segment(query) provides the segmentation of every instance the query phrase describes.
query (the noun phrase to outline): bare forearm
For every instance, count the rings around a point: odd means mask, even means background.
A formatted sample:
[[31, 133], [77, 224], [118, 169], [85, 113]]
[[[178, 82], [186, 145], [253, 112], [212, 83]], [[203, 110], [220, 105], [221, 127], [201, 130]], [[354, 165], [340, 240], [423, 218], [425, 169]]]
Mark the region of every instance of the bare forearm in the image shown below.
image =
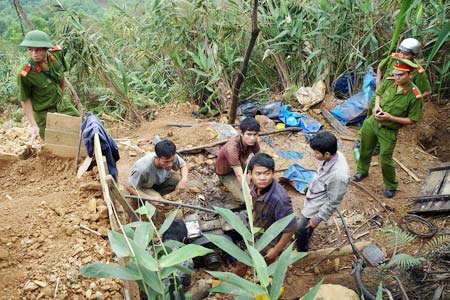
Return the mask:
[[423, 98], [426, 98], [432, 94], [432, 91], [426, 91], [428, 92], [424, 92], [422, 95]]
[[278, 252], [284, 251], [283, 250], [291, 240], [292, 237], [295, 232], [295, 230], [292, 231], [288, 232], [282, 234], [277, 244], [276, 244], [274, 248], [276, 248]]
[[188, 167], [186, 163], [181, 169], [181, 179], [187, 181], [188, 177]]
[[381, 100], [380, 96], [377, 95], [375, 98], [375, 107], [380, 107], [380, 104]]
[[377, 91], [380, 85], [383, 74], [383, 73], [380, 68], [377, 68], [376, 81], [376, 89]]

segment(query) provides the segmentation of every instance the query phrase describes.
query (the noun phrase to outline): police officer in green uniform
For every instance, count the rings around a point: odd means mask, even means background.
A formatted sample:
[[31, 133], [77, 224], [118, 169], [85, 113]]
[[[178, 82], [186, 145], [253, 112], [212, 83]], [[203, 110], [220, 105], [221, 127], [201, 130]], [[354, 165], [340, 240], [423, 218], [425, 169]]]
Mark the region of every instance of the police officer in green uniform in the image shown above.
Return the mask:
[[56, 112], [73, 116], [79, 116], [79, 112], [68, 99], [64, 99], [63, 95], [64, 91], [64, 72], [68, 70], [68, 66], [64, 58], [62, 49], [58, 46], [53, 46], [48, 35], [41, 31], [36, 30], [28, 32], [20, 46], [27, 47], [29, 56], [22, 66], [17, 77], [17, 82], [19, 90], [19, 97], [25, 114], [31, 126], [31, 135], [35, 137], [40, 136], [43, 140], [45, 133], [46, 117], [48, 112]]
[[407, 38], [400, 43], [399, 48], [400, 51], [397, 53], [393, 53], [388, 57], [382, 60], [379, 64], [377, 70], [377, 76], [376, 85], [377, 89], [380, 87], [381, 81], [392, 75], [393, 67], [397, 58], [407, 59], [411, 61], [417, 65], [416, 72], [414, 72], [411, 80], [417, 87], [421, 92], [424, 98], [428, 97], [432, 92], [430, 83], [426, 75], [424, 70], [418, 63], [415, 59], [419, 52], [420, 52], [421, 46], [420, 42], [413, 38]]
[[[428, 97], [432, 92], [430, 83], [426, 75], [424, 70], [417, 62], [414, 58], [417, 56], [421, 48], [420, 42], [413, 38], [407, 38], [400, 43], [399, 49], [399, 53], [393, 53], [388, 57], [382, 60], [379, 64], [377, 69], [376, 86], [376, 90], [380, 87], [382, 80], [384, 80], [391, 76], [393, 68], [397, 58], [409, 59], [417, 65], [416, 72], [414, 72], [411, 80], [421, 92], [423, 98]], [[373, 112], [375, 101], [375, 95], [369, 100], [367, 115], [370, 116]], [[379, 144], [374, 150], [373, 155], [379, 155]]]
[[380, 145], [380, 159], [384, 183], [385, 187], [384, 196], [388, 198], [392, 198], [396, 191], [398, 184], [396, 177], [394, 163], [392, 157], [396, 143], [399, 129], [405, 125], [412, 125], [419, 121], [423, 104], [422, 94], [416, 86], [411, 81], [414, 72], [416, 71], [417, 65], [409, 60], [399, 58], [393, 67], [392, 76], [383, 81], [376, 93], [373, 114], [366, 119], [360, 132], [361, 143], [360, 158], [357, 165], [357, 172], [353, 177], [353, 181], [360, 181], [368, 176], [372, 154], [374, 148], [379, 141]]

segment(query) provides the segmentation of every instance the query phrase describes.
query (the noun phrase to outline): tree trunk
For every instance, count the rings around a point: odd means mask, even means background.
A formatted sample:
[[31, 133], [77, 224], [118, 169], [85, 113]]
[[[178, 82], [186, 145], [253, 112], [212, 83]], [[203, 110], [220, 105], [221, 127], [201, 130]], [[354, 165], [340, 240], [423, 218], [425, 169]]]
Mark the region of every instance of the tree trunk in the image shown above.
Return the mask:
[[236, 74], [236, 78], [233, 85], [231, 101], [231, 105], [229, 113], [228, 124], [234, 124], [235, 122], [239, 95], [242, 84], [245, 79], [246, 74], [249, 61], [251, 53], [253, 49], [260, 31], [258, 27], [258, 14], [257, 16], [258, 9], [258, 0], [254, 0], [253, 4], [252, 21], [252, 27], [251, 38], [247, 49], [245, 55], [240, 71], [238, 70]]
[[[30, 19], [29, 19], [20, 2], [20, 0], [14, 0], [13, 2], [17, 12], [23, 19], [27, 25], [29, 29], [29, 30], [33, 30], [34, 28], [32, 24]], [[22, 31], [25, 31], [23, 29], [22, 27]], [[26, 34], [24, 32], [22, 33]], [[22, 24], [21, 21], [20, 23]]]

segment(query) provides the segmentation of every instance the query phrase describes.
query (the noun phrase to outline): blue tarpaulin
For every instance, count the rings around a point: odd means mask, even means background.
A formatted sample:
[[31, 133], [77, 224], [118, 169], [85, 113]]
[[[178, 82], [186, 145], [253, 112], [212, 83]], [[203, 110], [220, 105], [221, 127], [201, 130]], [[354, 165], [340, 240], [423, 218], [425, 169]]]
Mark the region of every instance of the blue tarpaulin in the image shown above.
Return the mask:
[[301, 114], [297, 112], [291, 112], [291, 105], [285, 105], [281, 107], [279, 115], [279, 119], [288, 127], [298, 127], [302, 128], [302, 132], [307, 133], [313, 133], [318, 132], [323, 125], [310, 116], [305, 114]]
[[284, 159], [300, 159], [304, 157], [304, 154], [301, 152], [288, 150], [284, 150], [277, 148], [274, 144], [272, 140], [266, 137], [262, 137], [259, 139], [264, 142], [271, 146], [276, 152], [278, 156]]
[[313, 179], [315, 175], [315, 171], [308, 170], [296, 163], [292, 163], [289, 167], [284, 174], [280, 179], [281, 182], [286, 181], [298, 191], [302, 194], [305, 194], [305, 189], [308, 185]]
[[354, 123], [357, 124], [362, 122], [366, 116], [368, 104], [370, 99], [374, 93], [376, 84], [376, 75], [372, 67], [369, 66], [368, 70], [364, 77], [363, 82], [363, 90], [360, 92], [354, 95], [341, 104], [336, 106], [331, 112], [343, 125]]

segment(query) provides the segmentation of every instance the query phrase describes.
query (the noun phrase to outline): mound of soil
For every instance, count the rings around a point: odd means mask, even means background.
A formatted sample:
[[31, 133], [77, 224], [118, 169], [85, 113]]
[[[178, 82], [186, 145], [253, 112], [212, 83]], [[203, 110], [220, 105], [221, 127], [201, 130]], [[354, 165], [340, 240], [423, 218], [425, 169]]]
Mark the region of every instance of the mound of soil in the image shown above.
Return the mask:
[[[79, 181], [75, 178], [73, 161], [55, 158], [38, 157], [13, 163], [2, 163], [0, 169], [0, 185], [2, 189], [0, 196], [0, 209], [2, 217], [0, 221], [0, 299], [101, 299], [123, 299], [121, 295], [121, 281], [85, 278], [79, 275], [80, 266], [94, 262], [112, 262], [116, 260], [105, 237], [108, 224], [107, 216], [102, 211], [103, 202], [100, 187], [95, 179], [88, 176]], [[100, 233], [100, 236], [83, 229], [79, 225], [86, 226]]]

